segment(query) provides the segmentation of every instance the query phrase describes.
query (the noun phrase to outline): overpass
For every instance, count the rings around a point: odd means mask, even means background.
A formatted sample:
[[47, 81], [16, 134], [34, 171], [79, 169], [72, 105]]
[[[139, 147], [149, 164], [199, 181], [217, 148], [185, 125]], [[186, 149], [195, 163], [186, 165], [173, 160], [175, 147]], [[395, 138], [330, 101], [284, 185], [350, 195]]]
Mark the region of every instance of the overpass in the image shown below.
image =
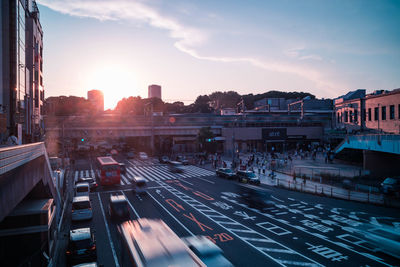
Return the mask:
[[54, 252], [57, 235], [57, 225], [59, 221], [61, 210], [61, 198], [60, 193], [56, 184], [56, 178], [53, 174], [44, 143], [40, 142], [26, 145], [12, 146], [0, 148], [0, 257], [5, 265], [18, 265], [22, 262], [26, 264], [38, 265], [41, 260], [38, 258], [44, 253], [51, 258]]
[[379, 175], [400, 175], [399, 167], [396, 167], [400, 165], [400, 135], [390, 134], [372, 134], [368, 135], [358, 135], [346, 136], [344, 140], [332, 151], [336, 154], [339, 153], [345, 149], [363, 150], [363, 165], [364, 169], [369, 170], [373, 173]]

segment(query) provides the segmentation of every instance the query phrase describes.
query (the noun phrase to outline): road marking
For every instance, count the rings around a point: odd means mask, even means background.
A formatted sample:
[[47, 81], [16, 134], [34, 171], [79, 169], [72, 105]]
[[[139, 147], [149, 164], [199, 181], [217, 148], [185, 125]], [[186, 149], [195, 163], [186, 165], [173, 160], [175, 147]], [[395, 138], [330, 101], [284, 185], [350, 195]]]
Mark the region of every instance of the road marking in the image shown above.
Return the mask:
[[174, 216], [157, 200], [148, 192], [148, 195], [158, 204], [170, 215], [173, 219], [187, 231], [190, 235], [195, 236], [188, 228], [184, 225]]
[[270, 197], [280, 202], [284, 202], [284, 201], [277, 198], [273, 196]]
[[106, 228], [107, 235], [110, 243], [110, 248], [111, 246], [112, 253], [116, 267], [118, 267], [120, 266], [118, 260], [114, 247], [113, 243], [111, 239], [111, 236], [108, 224], [106, 219], [104, 210], [101, 199], [99, 193], [97, 193], [98, 198], [104, 221]]
[[138, 214], [133, 206], [130, 202], [128, 198], [125, 193], [121, 190], [120, 192], [125, 196], [128, 201], [129, 206], [130, 206], [137, 217], [139, 219], [140, 218], [139, 214]]
[[213, 184], [215, 184], [215, 182], [211, 181], [208, 180], [200, 177], [197, 177], [197, 179], [200, 179], [206, 182]]
[[[283, 235], [289, 234], [293, 233], [289, 231], [269, 222], [265, 222], [256, 224], [258, 226], [262, 228], [275, 234], [280, 236]], [[265, 227], [266, 226], [268, 227]]]

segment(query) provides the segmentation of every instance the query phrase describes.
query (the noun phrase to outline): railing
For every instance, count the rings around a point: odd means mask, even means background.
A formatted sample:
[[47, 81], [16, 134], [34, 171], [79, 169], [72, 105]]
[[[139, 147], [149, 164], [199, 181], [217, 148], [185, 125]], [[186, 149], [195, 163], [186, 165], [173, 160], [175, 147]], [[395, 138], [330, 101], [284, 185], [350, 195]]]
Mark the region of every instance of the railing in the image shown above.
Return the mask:
[[392, 153], [396, 154], [400, 154], [400, 135], [390, 134], [370, 134], [368, 135], [349, 135], [334, 149], [335, 153], [341, 152], [340, 151], [345, 148], [363, 149], [375, 151]]
[[0, 175], [8, 172], [41, 156], [45, 154], [45, 147], [43, 142], [38, 143], [16, 146], [12, 146], [0, 148]]

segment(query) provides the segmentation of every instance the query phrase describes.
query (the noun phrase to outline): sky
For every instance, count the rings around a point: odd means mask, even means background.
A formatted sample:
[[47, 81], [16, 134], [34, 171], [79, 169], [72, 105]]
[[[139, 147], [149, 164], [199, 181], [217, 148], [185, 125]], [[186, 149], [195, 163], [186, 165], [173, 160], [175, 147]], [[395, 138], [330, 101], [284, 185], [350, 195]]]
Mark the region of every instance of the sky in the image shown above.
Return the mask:
[[282, 0], [276, 1], [260, 0], [167, 0], [37, 0], [40, 12], [40, 19], [44, 34], [44, 83], [46, 96], [73, 95], [87, 97], [87, 90], [96, 89], [103, 90], [105, 97], [105, 109], [113, 108], [122, 97], [136, 96], [147, 97], [147, 89], [150, 84], [162, 85], [162, 99], [167, 102], [182, 101], [187, 104], [193, 102], [197, 96], [214, 92], [234, 90], [241, 94], [262, 93], [270, 90], [310, 92], [320, 98], [333, 98], [362, 87], [369, 92], [379, 89], [391, 90], [400, 87], [400, 1], [374, 0]]

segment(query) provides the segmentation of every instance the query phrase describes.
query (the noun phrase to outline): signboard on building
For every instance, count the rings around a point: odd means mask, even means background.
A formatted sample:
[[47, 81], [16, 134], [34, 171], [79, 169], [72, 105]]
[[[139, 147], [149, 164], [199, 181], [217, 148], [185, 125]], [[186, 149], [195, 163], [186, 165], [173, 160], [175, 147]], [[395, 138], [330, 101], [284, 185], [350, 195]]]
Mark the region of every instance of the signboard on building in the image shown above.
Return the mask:
[[263, 140], [286, 140], [287, 138], [287, 129], [285, 128], [266, 128], [262, 129], [262, 136]]

